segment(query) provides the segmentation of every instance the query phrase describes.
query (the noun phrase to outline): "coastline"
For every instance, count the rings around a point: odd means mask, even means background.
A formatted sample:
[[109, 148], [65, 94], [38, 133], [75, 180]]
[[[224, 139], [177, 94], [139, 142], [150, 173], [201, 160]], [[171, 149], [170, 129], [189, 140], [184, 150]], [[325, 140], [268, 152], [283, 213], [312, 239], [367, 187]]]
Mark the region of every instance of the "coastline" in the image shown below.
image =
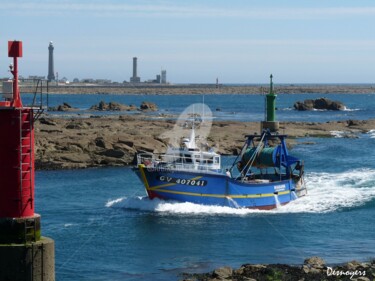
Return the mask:
[[[132, 164], [137, 151], [163, 153], [167, 150], [168, 139], [164, 138], [162, 134], [174, 129], [175, 120], [166, 120], [162, 117], [153, 119], [146, 115], [134, 116], [129, 115], [103, 116], [91, 116], [87, 118], [78, 117], [52, 117], [44, 114], [35, 124], [36, 154], [35, 152], [36, 169], [46, 170], [65, 169], [78, 169], [94, 167], [127, 166]], [[321, 123], [313, 122], [280, 122], [280, 133], [289, 135], [288, 147], [298, 144], [297, 139], [308, 137], [328, 138], [335, 137], [334, 131], [344, 132], [342, 137], [355, 138], [357, 134], [366, 133], [375, 128], [375, 119], [362, 121], [354, 120], [325, 122]], [[214, 121], [209, 135], [207, 139], [208, 145], [223, 155], [239, 155], [246, 134], [260, 132], [260, 122], [220, 121]]]
[[[165, 85], [155, 84], [129, 84], [107, 85], [72, 85], [49, 85], [48, 90], [49, 94], [124, 94], [147, 95], [177, 95], [228, 94], [266, 94], [268, 91], [268, 85], [264, 84], [244, 85], [219, 85], [217, 88], [215, 84], [187, 84], [177, 85], [169, 84]], [[275, 84], [276, 94], [297, 94], [312, 93], [328, 95], [331, 94], [375, 94], [375, 84]], [[20, 89], [22, 93], [32, 93], [36, 90], [34, 86], [21, 85]]]
[[318, 257], [305, 258], [303, 265], [273, 264], [245, 264], [235, 270], [228, 266], [218, 268], [209, 273], [196, 274], [182, 273], [183, 278], [179, 281], [208, 281], [231, 280], [264, 281], [274, 280], [295, 281], [338, 280], [367, 281], [373, 280], [375, 273], [375, 260], [367, 262], [351, 261], [344, 264], [334, 265], [327, 265], [324, 260]]

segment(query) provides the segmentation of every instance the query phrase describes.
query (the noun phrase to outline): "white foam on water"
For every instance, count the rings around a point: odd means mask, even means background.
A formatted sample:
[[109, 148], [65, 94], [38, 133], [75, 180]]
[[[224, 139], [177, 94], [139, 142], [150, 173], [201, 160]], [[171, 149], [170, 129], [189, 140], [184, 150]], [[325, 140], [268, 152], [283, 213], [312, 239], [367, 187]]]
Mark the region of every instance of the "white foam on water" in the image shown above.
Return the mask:
[[107, 207], [111, 207], [115, 205], [120, 202], [121, 202], [125, 199], [127, 198], [125, 197], [121, 197], [123, 198], [118, 198], [113, 200], [109, 200], [105, 205]]
[[307, 174], [306, 179], [308, 194], [305, 196], [293, 201], [279, 209], [280, 212], [295, 213], [300, 212], [319, 213], [330, 212], [345, 208], [360, 206], [374, 199], [375, 199], [375, 170], [367, 169], [357, 169], [341, 173], [313, 173]]
[[[352, 112], [362, 110], [358, 108], [347, 108], [345, 105], [344, 108], [339, 111]], [[313, 108], [312, 111], [324, 112], [327, 111], [332, 111], [334, 110], [320, 109]]]
[[357, 169], [339, 173], [308, 173], [306, 176], [306, 182], [308, 194], [305, 196], [272, 210], [261, 210], [230, 207], [203, 205], [186, 202], [181, 202], [165, 201], [157, 199], [150, 200], [148, 197], [124, 197], [109, 201], [105, 207], [115, 207], [162, 213], [178, 214], [209, 215], [226, 215], [245, 216], [251, 214], [266, 214], [289, 213], [323, 213], [336, 211], [344, 208], [357, 207], [375, 199], [375, 170], [367, 169]]
[[204, 205], [187, 202], [166, 201], [158, 199], [154, 199], [152, 200], [145, 196], [146, 197], [137, 197], [121, 198], [109, 201], [105, 207], [131, 209], [143, 211], [148, 211], [161, 213], [182, 214], [213, 214], [211, 215], [220, 214], [246, 215], [251, 212], [263, 212], [258, 210], [251, 210], [242, 208], [228, 207], [209, 205]]
[[356, 108], [350, 109], [351, 108], [346, 108], [341, 111], [343, 111], [352, 112], [362, 110], [360, 108]]
[[375, 138], [375, 130], [371, 130], [367, 133], [370, 135], [370, 138]]
[[342, 138], [345, 133], [344, 131], [330, 131], [330, 134], [336, 138]]

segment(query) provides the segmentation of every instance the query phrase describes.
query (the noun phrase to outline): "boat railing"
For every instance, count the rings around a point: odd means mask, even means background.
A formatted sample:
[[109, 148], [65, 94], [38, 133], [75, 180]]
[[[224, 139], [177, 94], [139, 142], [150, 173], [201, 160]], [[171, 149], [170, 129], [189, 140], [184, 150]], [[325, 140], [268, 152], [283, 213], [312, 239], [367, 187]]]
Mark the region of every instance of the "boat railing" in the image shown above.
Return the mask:
[[137, 154], [137, 165], [142, 164], [149, 168], [166, 169], [170, 169], [184, 171], [188, 170], [201, 171], [209, 171], [222, 172], [220, 165], [220, 162], [215, 164], [213, 159], [206, 159], [203, 163], [199, 162], [194, 163], [192, 162], [186, 162], [187, 158], [179, 155], [167, 154], [159, 154], [149, 153], [141, 153]]

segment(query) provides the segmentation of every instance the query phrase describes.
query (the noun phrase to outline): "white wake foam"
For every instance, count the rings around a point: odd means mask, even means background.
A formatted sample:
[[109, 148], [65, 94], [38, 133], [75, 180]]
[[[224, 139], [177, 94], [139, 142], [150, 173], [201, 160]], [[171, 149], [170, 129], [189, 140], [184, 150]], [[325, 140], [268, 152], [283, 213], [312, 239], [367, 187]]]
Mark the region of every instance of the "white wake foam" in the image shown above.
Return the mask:
[[340, 173], [309, 173], [306, 177], [306, 183], [308, 191], [307, 195], [278, 208], [273, 210], [268, 211], [249, 209], [239, 209], [228, 207], [202, 205], [185, 202], [186, 203], [159, 200], [157, 199], [151, 200], [146, 197], [124, 197], [109, 201], [105, 207], [109, 207], [131, 209], [146, 211], [163, 213], [180, 214], [229, 215], [242, 216], [255, 213], [259, 214], [296, 213], [320, 213], [331, 212], [345, 208], [356, 207], [360, 206], [375, 199], [375, 170], [367, 169], [358, 169]]
[[126, 197], [122, 197], [122, 198], [115, 199], [113, 200], [109, 200], [106, 204], [105, 206], [107, 207], [111, 207], [117, 204], [118, 203], [123, 201]]
[[344, 131], [330, 131], [330, 134], [336, 138], [342, 138], [345, 133]]
[[371, 130], [367, 133], [370, 135], [370, 138], [375, 138], [375, 130]]
[[359, 133], [357, 133], [349, 131], [330, 131], [330, 134], [336, 138], [360, 138]]
[[306, 180], [308, 191], [308, 195], [292, 202], [279, 209], [280, 212], [316, 212], [318, 213], [335, 211], [339, 209], [360, 206], [374, 199], [375, 199], [375, 170], [365, 169], [359, 169], [350, 171], [342, 173], [311, 173], [307, 175]]
[[350, 109], [351, 108], [346, 108], [342, 110], [345, 111], [350, 112], [362, 110], [360, 108], [356, 108]]

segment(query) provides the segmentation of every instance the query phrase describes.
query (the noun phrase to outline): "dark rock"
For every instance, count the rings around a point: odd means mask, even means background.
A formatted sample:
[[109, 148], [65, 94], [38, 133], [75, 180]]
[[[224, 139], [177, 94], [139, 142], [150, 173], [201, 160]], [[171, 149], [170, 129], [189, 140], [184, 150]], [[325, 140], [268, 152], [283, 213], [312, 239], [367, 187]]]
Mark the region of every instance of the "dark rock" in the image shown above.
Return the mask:
[[75, 111], [79, 109], [73, 107], [69, 104], [64, 102], [62, 105], [58, 105], [57, 107], [49, 107], [48, 110], [51, 111]]
[[312, 100], [306, 100], [303, 102], [297, 101], [294, 105], [294, 107], [295, 109], [300, 111], [313, 110], [314, 108], [314, 101]]
[[134, 153], [137, 151], [133, 148], [128, 146], [128, 145], [121, 143], [115, 143], [117, 144], [113, 144], [113, 148], [115, 149], [124, 151], [128, 153]]
[[358, 120], [347, 120], [347, 126], [357, 126], [361, 124], [362, 123]]
[[105, 151], [104, 150], [103, 155], [104, 155], [108, 157], [115, 158], [121, 158], [125, 156], [125, 152], [121, 150], [117, 149], [109, 149]]
[[108, 104], [103, 101], [100, 101], [98, 105], [94, 105], [90, 107], [90, 110], [103, 111], [123, 111], [130, 110], [130, 108], [133, 108], [133, 110], [136, 110], [132, 107], [130, 107], [126, 105], [115, 102], [109, 102]]
[[64, 102], [62, 106], [62, 107], [71, 109], [73, 107], [69, 104]]
[[118, 141], [118, 143], [121, 143], [126, 145], [130, 147], [133, 147], [134, 145], [134, 141], [131, 141], [127, 139], [121, 138], [119, 138]]
[[237, 147], [233, 147], [232, 150], [232, 155], [239, 155], [241, 151], [241, 149]]
[[57, 124], [57, 123], [49, 119], [47, 119], [43, 117], [38, 119], [40, 123], [45, 125], [56, 126]]
[[99, 147], [103, 148], [107, 148], [106, 144], [103, 138], [101, 137], [99, 137], [94, 140], [96, 146]]
[[116, 111], [127, 110], [128, 108], [128, 106], [120, 104], [121, 103], [114, 102], [110, 102], [108, 105], [108, 110], [112, 111]]
[[302, 102], [298, 101], [294, 104], [294, 108], [297, 110], [301, 111], [317, 109], [322, 110], [345, 110], [346, 106], [341, 102], [337, 101], [333, 101], [329, 99], [325, 98], [320, 98], [314, 100], [308, 99]]
[[145, 101], [140, 105], [140, 109], [144, 111], [157, 111], [158, 108], [157, 108], [156, 104], [152, 103], [153, 102], [148, 102]]
[[314, 101], [314, 108], [317, 109], [330, 109], [332, 105], [332, 101], [328, 99], [324, 98], [319, 98]]

